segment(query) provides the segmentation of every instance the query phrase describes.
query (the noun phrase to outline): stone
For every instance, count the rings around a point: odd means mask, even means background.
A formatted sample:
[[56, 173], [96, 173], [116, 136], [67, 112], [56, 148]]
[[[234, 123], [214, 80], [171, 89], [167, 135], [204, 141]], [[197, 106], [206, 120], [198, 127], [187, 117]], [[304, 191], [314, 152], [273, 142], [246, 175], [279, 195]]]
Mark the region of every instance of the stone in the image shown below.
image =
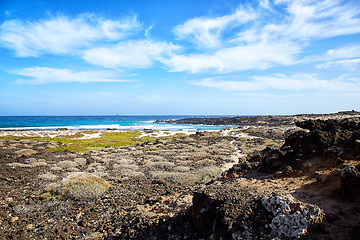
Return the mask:
[[24, 149], [20, 150], [15, 152], [15, 153], [20, 156], [30, 156], [37, 153], [35, 150], [29, 149]]
[[41, 180], [48, 181], [55, 181], [59, 178], [58, 176], [51, 173], [44, 173], [46, 174], [42, 174], [37, 177], [41, 179]]
[[86, 165], [87, 160], [84, 158], [75, 158], [74, 161], [75, 162], [81, 167], [84, 167], [82, 166]]
[[12, 217], [10, 220], [11, 223], [14, 223], [19, 220], [19, 217]]
[[30, 224], [26, 226], [26, 229], [29, 230], [33, 230], [35, 228], [34, 224]]
[[357, 140], [360, 136], [360, 122], [346, 119], [341, 121], [335, 120], [309, 120], [295, 123], [297, 126], [308, 130], [310, 131], [297, 131], [285, 138], [285, 142], [279, 150], [275, 149], [267, 148], [248, 159], [253, 162], [260, 161], [259, 170], [260, 172], [269, 173], [274, 173], [279, 171], [283, 171], [290, 167], [294, 170], [305, 170], [303, 161], [313, 158], [317, 158], [321, 159], [323, 165], [328, 165], [335, 166], [343, 163], [343, 159], [348, 159], [353, 160], [360, 159], [360, 149], [357, 145]]
[[80, 169], [78, 168], [71, 168], [67, 169], [69, 172], [80, 172]]
[[45, 162], [34, 162], [36, 163], [32, 163], [31, 166], [34, 167], [40, 167], [47, 166], [47, 163]]
[[29, 158], [25, 160], [26, 165], [27, 164], [30, 164], [38, 162], [36, 158]]
[[20, 163], [16, 162], [12, 163], [9, 163], [6, 165], [12, 168], [19, 168], [17, 167], [24, 168], [30, 168], [31, 166], [32, 165]]
[[55, 171], [61, 171], [62, 169], [62, 168], [57, 166], [53, 166], [53, 168], [52, 166], [50, 170]]
[[323, 222], [322, 221], [324, 217], [324, 212], [318, 206], [297, 201], [293, 197], [289, 195], [281, 195], [273, 193], [271, 196], [265, 196], [261, 198], [261, 202], [267, 211], [272, 214], [272, 218], [271, 223], [267, 225], [271, 233], [271, 237], [275, 238], [286, 239], [297, 239], [306, 234], [308, 227], [312, 224]]
[[63, 169], [77, 168], [78, 166], [79, 165], [75, 162], [66, 160], [64, 161], [62, 161], [57, 164], [57, 166]]
[[359, 195], [360, 197], [360, 164], [356, 167], [352, 165], [345, 165], [341, 170], [340, 168], [341, 186], [341, 193], [343, 198], [351, 201], [356, 200]]

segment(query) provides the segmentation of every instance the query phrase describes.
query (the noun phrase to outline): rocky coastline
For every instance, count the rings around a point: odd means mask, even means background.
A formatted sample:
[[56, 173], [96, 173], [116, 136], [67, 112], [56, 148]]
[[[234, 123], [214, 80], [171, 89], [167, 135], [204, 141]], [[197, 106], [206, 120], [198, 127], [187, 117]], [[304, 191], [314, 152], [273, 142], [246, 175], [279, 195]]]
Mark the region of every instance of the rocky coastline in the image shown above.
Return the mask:
[[287, 126], [294, 126], [295, 122], [304, 120], [309, 119], [334, 119], [355, 118], [360, 116], [360, 112], [352, 110], [353, 111], [344, 111], [336, 113], [326, 114], [307, 114], [289, 115], [285, 115], [271, 116], [273, 115], [265, 116], [249, 116], [227, 117], [220, 117], [198, 118], [189, 118], [174, 120], [158, 121], [154, 121], [157, 123], [166, 123], [189, 124], [217, 125], [227, 125], [250, 126], [278, 126], [282, 125]]
[[[360, 226], [360, 112], [351, 111], [334, 114], [256, 117], [184, 120], [188, 123], [235, 125], [240, 127], [218, 131], [181, 133], [160, 131], [121, 133], [109, 131], [56, 131], [49, 133], [24, 131], [0, 132], [0, 239], [358, 239]], [[130, 139], [125, 139], [123, 146], [116, 145], [125, 134]], [[104, 138], [110, 134], [116, 141], [112, 142]], [[96, 140], [96, 146], [89, 144]], [[106, 145], [99, 145], [106, 140]]]

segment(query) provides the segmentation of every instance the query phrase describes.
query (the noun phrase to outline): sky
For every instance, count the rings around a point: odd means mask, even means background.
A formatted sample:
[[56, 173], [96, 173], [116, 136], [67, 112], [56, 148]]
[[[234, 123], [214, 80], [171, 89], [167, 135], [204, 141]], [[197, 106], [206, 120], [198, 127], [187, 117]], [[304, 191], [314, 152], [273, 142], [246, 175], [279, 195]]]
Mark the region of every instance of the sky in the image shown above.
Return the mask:
[[31, 115], [180, 115], [186, 114], [233, 115], [274, 115], [306, 113], [328, 113], [346, 110], [360, 110], [360, 0], [260, 0], [256, 1], [210, 0], [109, 0], [105, 1], [91, 0], [32, 0], [0, 0], [0, 116]]

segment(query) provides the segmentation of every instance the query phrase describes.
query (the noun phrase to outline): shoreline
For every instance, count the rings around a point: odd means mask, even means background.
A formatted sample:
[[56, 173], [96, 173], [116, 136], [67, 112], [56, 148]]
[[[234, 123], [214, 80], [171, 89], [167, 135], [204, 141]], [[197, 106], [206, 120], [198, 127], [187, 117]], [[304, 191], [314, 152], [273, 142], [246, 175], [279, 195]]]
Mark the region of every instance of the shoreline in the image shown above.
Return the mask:
[[84, 139], [99, 138], [105, 133], [115, 133], [134, 132], [138, 132], [141, 134], [138, 138], [147, 137], [164, 137], [171, 136], [179, 134], [183, 134], [187, 135], [194, 134], [197, 132], [217, 132], [222, 130], [150, 130], [152, 129], [136, 130], [132, 129], [122, 130], [106, 129], [108, 130], [77, 130], [63, 129], [59, 130], [0, 130], [0, 138], [8, 136], [42, 138], [47, 137], [54, 138], [65, 135], [71, 137], [79, 133], [85, 136], [77, 139]]
[[54, 126], [32, 127], [14, 127], [0, 128], [0, 132], [3, 131], [210, 131], [217, 130], [215, 131], [221, 130], [227, 128], [238, 127], [233, 125], [221, 125], [213, 126], [215, 125], [197, 124], [185, 124], [182, 126], [176, 125], [178, 124], [173, 124], [173, 126], [132, 126], [110, 125], [102, 125], [74, 126]]
[[296, 122], [311, 119], [313, 120], [318, 119], [320, 120], [335, 119], [339, 120], [347, 118], [360, 118], [360, 112], [352, 110], [353, 111], [341, 111], [337, 113], [321, 114], [307, 114], [285, 115], [277, 115], [255, 116], [249, 116], [227, 117], [223, 117], [195, 118], [190, 118], [171, 120], [158, 120], [154, 123], [163, 123], [186, 124], [200, 124], [217, 126], [226, 125], [249, 126], [278, 126], [282, 125], [289, 126], [294, 126]]
[[16, 127], [10, 127], [0, 128], [0, 132], [7, 131], [208, 131], [219, 130], [230, 128], [250, 126], [250, 127], [257, 126], [295, 126], [296, 122], [308, 119], [316, 120], [317, 119], [321, 120], [334, 119], [340, 120], [345, 118], [360, 119], [360, 112], [352, 110], [353, 111], [342, 111], [337, 113], [321, 114], [307, 114], [285, 115], [238, 116], [236, 117], [196, 117], [177, 119], [162, 120], [140, 121], [141, 122], [151, 123], [153, 125], [138, 125], [138, 122], [134, 125], [108, 124], [86, 125], [44, 126]]
[[[112, 130], [90, 131], [73, 130], [43, 131], [0, 131], [0, 201], [1, 207], [0, 235], [15, 239], [43, 238], [48, 239], [63, 238], [107, 239], [113, 237], [117, 239], [175, 239], [179, 238], [198, 239], [200, 235], [205, 239], [211, 239], [214, 234], [224, 239], [234, 236], [240, 239], [272, 239], [277, 236], [286, 239], [341, 239], [356, 230], [360, 214], [358, 210], [360, 174], [360, 122], [348, 119], [336, 121], [310, 120], [298, 123], [294, 126], [272, 126], [256, 125], [225, 129], [217, 131], [143, 130]], [[222, 228], [214, 228], [215, 224], [221, 224]], [[282, 228], [277, 228], [279, 220]]]

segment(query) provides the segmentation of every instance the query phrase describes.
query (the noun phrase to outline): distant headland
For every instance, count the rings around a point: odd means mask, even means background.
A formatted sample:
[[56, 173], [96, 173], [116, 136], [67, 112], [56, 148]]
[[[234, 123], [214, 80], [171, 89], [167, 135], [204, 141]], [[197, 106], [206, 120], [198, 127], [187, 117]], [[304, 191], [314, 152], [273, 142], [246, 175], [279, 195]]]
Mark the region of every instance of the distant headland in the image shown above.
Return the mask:
[[166, 123], [189, 124], [217, 125], [227, 125], [250, 126], [276, 126], [280, 125], [289, 126], [295, 125], [295, 122], [300, 121], [307, 119], [338, 119], [338, 120], [346, 118], [360, 118], [360, 112], [353, 110], [351, 111], [341, 111], [337, 113], [321, 114], [308, 114], [286, 115], [282, 115], [254, 116], [248, 116], [226, 117], [220, 117], [198, 118], [190, 118], [171, 120], [159, 120], [154, 123]]

